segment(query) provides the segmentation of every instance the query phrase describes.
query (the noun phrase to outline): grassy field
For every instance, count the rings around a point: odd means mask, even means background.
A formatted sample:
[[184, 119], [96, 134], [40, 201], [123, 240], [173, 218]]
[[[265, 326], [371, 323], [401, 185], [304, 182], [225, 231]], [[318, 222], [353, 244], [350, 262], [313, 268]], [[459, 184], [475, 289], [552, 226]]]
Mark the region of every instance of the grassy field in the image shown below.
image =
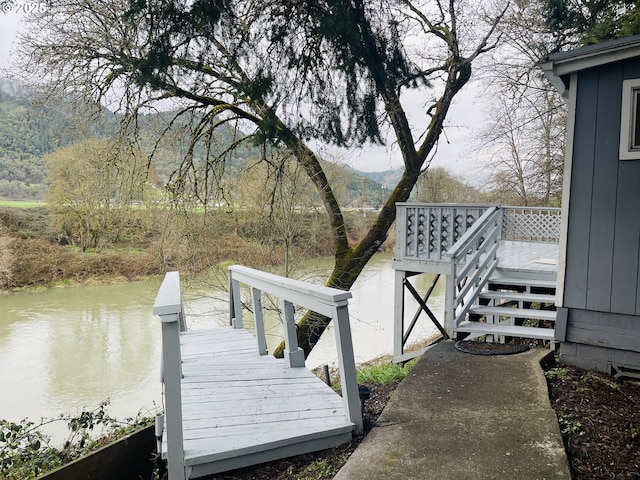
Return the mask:
[[18, 208], [33, 208], [42, 206], [46, 205], [44, 201], [32, 200], [34, 201], [12, 200], [4, 200], [0, 199], [0, 206], [4, 206]]

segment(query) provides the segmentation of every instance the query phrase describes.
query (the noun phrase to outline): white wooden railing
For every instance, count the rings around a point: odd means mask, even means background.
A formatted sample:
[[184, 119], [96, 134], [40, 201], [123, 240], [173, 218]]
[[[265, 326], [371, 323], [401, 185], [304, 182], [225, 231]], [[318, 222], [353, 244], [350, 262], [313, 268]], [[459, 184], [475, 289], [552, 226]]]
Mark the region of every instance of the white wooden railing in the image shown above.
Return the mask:
[[241, 284], [250, 286], [256, 334], [261, 355], [267, 355], [267, 350], [261, 302], [261, 293], [267, 293], [282, 299], [282, 309], [284, 316], [285, 360], [290, 368], [305, 367], [304, 351], [298, 346], [294, 310], [294, 304], [332, 319], [335, 335], [343, 400], [347, 419], [354, 423], [356, 436], [363, 433], [362, 413], [358, 389], [348, 309], [348, 300], [352, 297], [351, 292], [283, 277], [241, 266], [230, 266], [229, 271], [230, 297], [230, 323], [235, 328], [243, 328], [241, 293]]
[[[241, 292], [241, 284], [250, 286], [259, 355], [267, 355], [267, 344], [265, 335], [261, 297], [263, 292], [282, 299], [282, 308], [284, 313], [285, 351], [285, 361], [290, 368], [300, 368], [305, 366], [304, 352], [298, 347], [294, 314], [294, 304], [331, 318], [333, 322], [337, 348], [341, 384], [346, 418], [355, 425], [355, 435], [363, 435], [362, 412], [358, 389], [348, 310], [348, 300], [352, 296], [350, 292], [290, 279], [240, 266], [231, 266], [229, 270], [230, 298], [230, 323], [233, 328], [243, 328]], [[168, 473], [172, 480], [185, 478], [181, 388], [182, 364], [180, 345], [180, 333], [185, 331], [186, 327], [178, 272], [168, 272], [160, 288], [153, 309], [154, 315], [159, 315], [162, 326], [162, 379], [165, 390], [165, 407]]]
[[[484, 205], [428, 204], [427, 203], [398, 203], [396, 214], [396, 246], [395, 250], [396, 260], [422, 260], [432, 262], [448, 262], [447, 251], [455, 245], [468, 229], [472, 227], [485, 211], [493, 206]], [[543, 207], [508, 207], [501, 207], [500, 232], [501, 239], [521, 241], [558, 243], [560, 235], [560, 209]]]
[[411, 203], [397, 203], [396, 208], [396, 260], [410, 260], [417, 259], [431, 261], [448, 261], [444, 255], [480, 217], [489, 206], [485, 205], [466, 205]]
[[159, 316], [162, 324], [162, 367], [161, 380], [164, 384], [165, 410], [167, 449], [168, 474], [170, 479], [181, 480], [185, 479], [184, 452], [182, 418], [182, 399], [181, 392], [182, 362], [180, 348], [180, 333], [186, 330], [180, 285], [179, 272], [167, 272], [156, 298], [153, 309], [153, 314]]
[[446, 252], [446, 256], [450, 261], [450, 278], [446, 285], [450, 290], [446, 296], [450, 304], [448, 308], [452, 312], [453, 322], [455, 326], [464, 320], [469, 309], [473, 304], [478, 294], [487, 283], [491, 275], [498, 265], [498, 250], [502, 224], [501, 211], [499, 207], [489, 207], [471, 228]]
[[502, 207], [503, 216], [502, 223], [502, 239], [507, 240], [552, 243], [559, 243], [560, 238], [561, 216], [561, 208], [539, 207], [513, 207]]
[[[396, 271], [394, 346], [394, 361], [405, 361], [413, 356], [403, 352], [408, 335], [404, 331], [404, 289], [409, 276], [422, 272], [446, 275], [445, 327], [450, 335], [454, 334], [455, 328], [464, 318], [479, 292], [497, 265], [498, 241], [514, 241], [559, 243], [561, 218], [560, 209], [540, 207], [503, 207], [484, 205], [434, 204], [408, 202], [396, 204], [396, 243], [393, 267]], [[417, 311], [412, 322], [412, 327], [421, 311]], [[429, 294], [421, 300], [426, 304]]]

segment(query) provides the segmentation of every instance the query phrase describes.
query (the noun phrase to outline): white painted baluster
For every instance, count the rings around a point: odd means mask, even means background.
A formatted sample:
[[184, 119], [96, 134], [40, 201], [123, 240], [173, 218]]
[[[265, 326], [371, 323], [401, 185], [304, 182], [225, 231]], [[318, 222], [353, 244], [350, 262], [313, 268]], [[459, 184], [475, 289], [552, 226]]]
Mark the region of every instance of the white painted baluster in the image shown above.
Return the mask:
[[252, 287], [251, 289], [251, 293], [254, 315], [255, 328], [258, 345], [259, 355], [268, 355], [265, 332], [261, 296], [261, 292], [258, 288]]
[[284, 326], [285, 339], [286, 347], [284, 351], [286, 362], [289, 367], [304, 367], [305, 363], [304, 352], [298, 345], [295, 321], [295, 313], [293, 303], [283, 300]]
[[243, 328], [242, 311], [242, 305], [241, 296], [240, 283], [236, 280], [230, 275], [229, 279], [230, 281], [230, 306], [231, 326], [238, 329]]

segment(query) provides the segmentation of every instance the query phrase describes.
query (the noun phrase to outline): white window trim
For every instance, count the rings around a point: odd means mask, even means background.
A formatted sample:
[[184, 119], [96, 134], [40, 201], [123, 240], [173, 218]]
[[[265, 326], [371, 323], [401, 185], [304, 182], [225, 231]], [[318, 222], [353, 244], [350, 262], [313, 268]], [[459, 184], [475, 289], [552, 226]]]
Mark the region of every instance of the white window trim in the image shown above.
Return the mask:
[[[629, 160], [640, 159], [640, 148], [631, 149], [631, 142], [633, 138], [632, 131], [634, 127], [635, 115], [635, 108], [640, 108], [640, 103], [634, 106], [634, 91], [640, 90], [640, 79], [632, 79], [623, 81], [622, 96], [621, 123], [619, 156], [620, 160]], [[640, 139], [635, 140], [640, 142]]]

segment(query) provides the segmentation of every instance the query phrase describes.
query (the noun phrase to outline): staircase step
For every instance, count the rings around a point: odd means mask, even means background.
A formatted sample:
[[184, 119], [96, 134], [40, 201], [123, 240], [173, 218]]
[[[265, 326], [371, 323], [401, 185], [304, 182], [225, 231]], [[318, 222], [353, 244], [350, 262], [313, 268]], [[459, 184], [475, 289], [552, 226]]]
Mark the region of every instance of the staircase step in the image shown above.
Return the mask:
[[462, 332], [476, 334], [499, 335], [523, 338], [530, 338], [548, 340], [555, 340], [555, 329], [508, 325], [504, 324], [490, 324], [486, 323], [465, 321], [460, 323], [456, 329], [457, 332]]
[[502, 307], [497, 306], [493, 307], [489, 306], [474, 306], [469, 309], [469, 314], [487, 315], [491, 315], [532, 319], [536, 319], [552, 321], [556, 321], [556, 311], [542, 310], [526, 309], [522, 308]]
[[488, 283], [491, 285], [508, 285], [529, 286], [540, 287], [553, 288], [557, 287], [557, 280], [533, 279], [516, 278], [506, 277], [497, 277], [489, 279]]
[[484, 291], [479, 294], [479, 298], [508, 300], [543, 303], [555, 303], [555, 295], [538, 294], [500, 291]]

